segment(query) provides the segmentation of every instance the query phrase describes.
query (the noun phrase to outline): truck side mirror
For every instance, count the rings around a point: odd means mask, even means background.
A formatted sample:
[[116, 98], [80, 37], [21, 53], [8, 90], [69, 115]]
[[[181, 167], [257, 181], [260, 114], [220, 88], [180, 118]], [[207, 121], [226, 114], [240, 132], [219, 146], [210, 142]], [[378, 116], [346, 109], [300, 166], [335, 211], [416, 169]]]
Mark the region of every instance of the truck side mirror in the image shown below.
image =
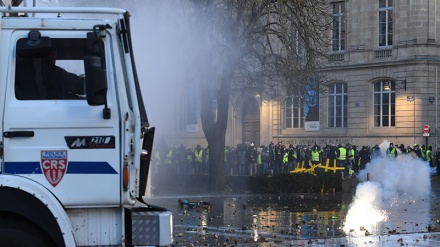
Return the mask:
[[101, 63], [101, 58], [96, 56], [86, 56], [84, 59], [85, 73], [86, 95], [87, 101], [89, 105], [95, 106], [102, 105], [106, 104], [107, 99], [106, 98], [108, 88], [107, 84], [106, 71], [102, 68]]

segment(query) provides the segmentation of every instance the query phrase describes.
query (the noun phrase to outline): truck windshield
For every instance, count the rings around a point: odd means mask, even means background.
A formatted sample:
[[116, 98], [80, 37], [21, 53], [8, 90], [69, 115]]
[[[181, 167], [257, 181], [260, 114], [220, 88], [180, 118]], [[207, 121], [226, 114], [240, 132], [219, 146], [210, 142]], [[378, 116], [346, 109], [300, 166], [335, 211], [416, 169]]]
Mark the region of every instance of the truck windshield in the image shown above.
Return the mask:
[[17, 51], [16, 56], [15, 85], [15, 95], [18, 100], [40, 100], [85, 99], [84, 70], [84, 64], [83, 60], [85, 56], [91, 55], [87, 47], [86, 39], [51, 39], [51, 49], [43, 54], [36, 56], [32, 56], [20, 55]]

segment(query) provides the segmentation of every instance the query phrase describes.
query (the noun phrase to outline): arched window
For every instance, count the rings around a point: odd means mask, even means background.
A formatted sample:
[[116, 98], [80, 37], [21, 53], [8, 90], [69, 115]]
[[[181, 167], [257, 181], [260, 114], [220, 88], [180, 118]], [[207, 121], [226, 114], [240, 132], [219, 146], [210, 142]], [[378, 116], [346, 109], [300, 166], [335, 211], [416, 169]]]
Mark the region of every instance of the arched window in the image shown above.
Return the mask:
[[387, 83], [389, 86], [386, 90], [384, 87], [385, 81], [379, 81], [374, 84], [374, 127], [391, 127], [395, 126], [395, 81], [387, 81]]
[[328, 128], [342, 128], [347, 127], [347, 88], [346, 84], [342, 83], [336, 83], [329, 86], [328, 103]]

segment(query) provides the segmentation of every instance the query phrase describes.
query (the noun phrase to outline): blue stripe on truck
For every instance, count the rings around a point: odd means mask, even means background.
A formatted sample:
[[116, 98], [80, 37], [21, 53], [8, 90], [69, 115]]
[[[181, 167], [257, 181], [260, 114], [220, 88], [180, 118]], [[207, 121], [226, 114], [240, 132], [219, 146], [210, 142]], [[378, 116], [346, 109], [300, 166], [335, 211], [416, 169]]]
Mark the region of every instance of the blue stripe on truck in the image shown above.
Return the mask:
[[[73, 161], [69, 161], [67, 167], [66, 174], [117, 174], [116, 170], [107, 162], [83, 161], [85, 162]], [[40, 162], [5, 162], [4, 167], [4, 173], [9, 174], [42, 174]]]

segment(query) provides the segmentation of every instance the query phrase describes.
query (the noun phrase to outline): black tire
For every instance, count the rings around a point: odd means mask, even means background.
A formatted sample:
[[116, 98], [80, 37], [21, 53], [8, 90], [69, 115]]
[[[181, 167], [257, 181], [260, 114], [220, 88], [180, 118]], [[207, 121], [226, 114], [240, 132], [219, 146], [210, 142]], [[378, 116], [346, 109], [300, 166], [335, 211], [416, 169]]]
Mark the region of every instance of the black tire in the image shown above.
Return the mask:
[[21, 218], [15, 215], [0, 215], [0, 246], [5, 247], [54, 247], [56, 246], [49, 236], [40, 228], [32, 222], [26, 219]]

